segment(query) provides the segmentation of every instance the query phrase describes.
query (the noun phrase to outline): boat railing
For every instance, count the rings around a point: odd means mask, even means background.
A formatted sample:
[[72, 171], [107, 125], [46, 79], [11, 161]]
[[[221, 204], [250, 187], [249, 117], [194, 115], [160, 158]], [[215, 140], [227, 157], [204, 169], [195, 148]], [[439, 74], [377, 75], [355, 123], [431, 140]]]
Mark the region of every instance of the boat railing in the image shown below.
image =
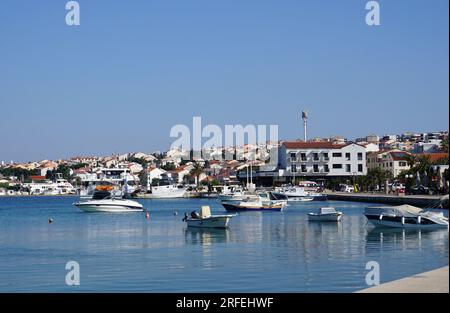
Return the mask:
[[431, 200], [429, 204], [422, 209], [440, 209], [444, 208], [444, 203], [449, 201], [449, 196], [448, 194], [438, 198], [440, 199]]

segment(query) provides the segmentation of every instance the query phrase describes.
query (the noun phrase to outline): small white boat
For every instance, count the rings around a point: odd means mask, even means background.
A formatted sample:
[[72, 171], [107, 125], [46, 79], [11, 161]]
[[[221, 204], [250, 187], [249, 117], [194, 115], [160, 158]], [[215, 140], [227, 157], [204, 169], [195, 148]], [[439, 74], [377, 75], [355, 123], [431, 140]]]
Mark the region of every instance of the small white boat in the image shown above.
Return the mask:
[[315, 199], [312, 197], [291, 197], [293, 198], [288, 198], [288, 202], [307, 202], [312, 201]]
[[91, 200], [81, 201], [74, 203], [75, 206], [82, 210], [86, 212], [139, 212], [143, 211], [143, 206], [138, 202], [126, 199], [112, 197], [110, 193], [106, 191], [99, 191], [95, 192]]
[[279, 193], [280, 193], [288, 197], [290, 202], [291, 200], [292, 202], [291, 198], [297, 199], [302, 198], [311, 198], [315, 201], [326, 201], [327, 199], [327, 195], [322, 193], [318, 192], [319, 188], [307, 188], [303, 186], [294, 186], [292, 187], [287, 187], [282, 189]]
[[311, 221], [319, 221], [332, 222], [336, 222], [340, 221], [342, 214], [342, 212], [334, 210], [336, 209], [332, 207], [323, 207], [316, 213], [308, 213], [308, 219]]
[[399, 206], [390, 206], [368, 207], [365, 210], [364, 214], [369, 221], [376, 227], [412, 228], [423, 228], [427, 229], [442, 228], [449, 228], [448, 218], [444, 216], [442, 212], [439, 213], [425, 210], [409, 205], [401, 205]]
[[230, 220], [234, 215], [211, 215], [210, 206], [202, 206], [199, 214], [196, 212], [192, 212], [190, 217], [186, 213], [183, 219], [187, 224], [188, 227], [213, 228], [227, 228]]

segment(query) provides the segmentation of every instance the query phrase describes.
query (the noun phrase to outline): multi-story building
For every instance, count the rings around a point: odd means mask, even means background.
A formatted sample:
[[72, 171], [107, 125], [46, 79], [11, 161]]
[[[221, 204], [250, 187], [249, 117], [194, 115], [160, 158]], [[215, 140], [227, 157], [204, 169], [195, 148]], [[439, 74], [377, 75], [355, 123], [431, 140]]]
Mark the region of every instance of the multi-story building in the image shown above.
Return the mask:
[[280, 169], [284, 170], [284, 176], [292, 178], [292, 177], [305, 176], [309, 178], [346, 177], [358, 176], [367, 174], [366, 159], [366, 150], [364, 146], [351, 142], [344, 144], [334, 144], [331, 142], [314, 142], [288, 141], [282, 143], [279, 155], [279, 159]]
[[408, 157], [410, 153], [404, 151], [398, 150], [385, 150], [383, 151], [368, 153], [367, 158], [367, 169], [378, 168], [386, 170], [391, 172], [394, 178], [398, 176], [401, 172], [410, 169], [408, 162]]

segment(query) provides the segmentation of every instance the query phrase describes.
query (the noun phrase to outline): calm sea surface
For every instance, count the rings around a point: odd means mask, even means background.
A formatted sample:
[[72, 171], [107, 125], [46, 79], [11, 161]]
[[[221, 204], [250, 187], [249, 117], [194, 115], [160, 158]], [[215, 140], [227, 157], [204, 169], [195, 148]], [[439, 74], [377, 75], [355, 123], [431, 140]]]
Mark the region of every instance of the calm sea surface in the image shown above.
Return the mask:
[[[146, 220], [144, 213], [111, 214], [107, 213], [83, 213], [72, 205], [77, 197], [0, 197], [0, 292], [233, 292], [350, 292], [365, 288], [366, 262], [375, 261], [380, 263], [381, 283], [448, 265], [449, 249], [449, 230], [422, 231], [378, 230], [371, 227], [362, 214], [365, 204], [345, 202], [313, 202], [292, 204], [283, 212], [255, 212], [243, 213], [232, 219], [230, 230], [188, 230], [182, 221], [183, 213], [197, 209], [202, 205], [210, 205], [214, 214], [225, 212], [218, 200], [183, 199], [179, 200], [139, 200], [150, 212], [150, 219]], [[344, 213], [341, 224], [308, 222], [305, 214], [321, 206], [333, 206]], [[65, 283], [66, 263], [73, 260], [80, 264], [81, 285], [69, 287]], [[48, 224], [48, 218], [54, 218], [54, 223]]]

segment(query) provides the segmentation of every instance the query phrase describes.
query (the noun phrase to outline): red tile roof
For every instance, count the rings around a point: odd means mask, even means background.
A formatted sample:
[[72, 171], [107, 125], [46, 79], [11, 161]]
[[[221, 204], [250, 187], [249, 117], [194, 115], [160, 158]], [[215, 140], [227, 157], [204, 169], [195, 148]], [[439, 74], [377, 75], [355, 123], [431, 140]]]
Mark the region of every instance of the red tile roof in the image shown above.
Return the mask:
[[449, 154], [447, 153], [422, 153], [420, 154], [414, 154], [418, 157], [424, 156], [428, 158], [429, 158], [430, 161], [433, 162], [444, 159], [448, 159], [449, 158]]
[[393, 160], [396, 161], [400, 161], [407, 160], [407, 156], [411, 155], [410, 154], [406, 152], [390, 152], [390, 154]]

